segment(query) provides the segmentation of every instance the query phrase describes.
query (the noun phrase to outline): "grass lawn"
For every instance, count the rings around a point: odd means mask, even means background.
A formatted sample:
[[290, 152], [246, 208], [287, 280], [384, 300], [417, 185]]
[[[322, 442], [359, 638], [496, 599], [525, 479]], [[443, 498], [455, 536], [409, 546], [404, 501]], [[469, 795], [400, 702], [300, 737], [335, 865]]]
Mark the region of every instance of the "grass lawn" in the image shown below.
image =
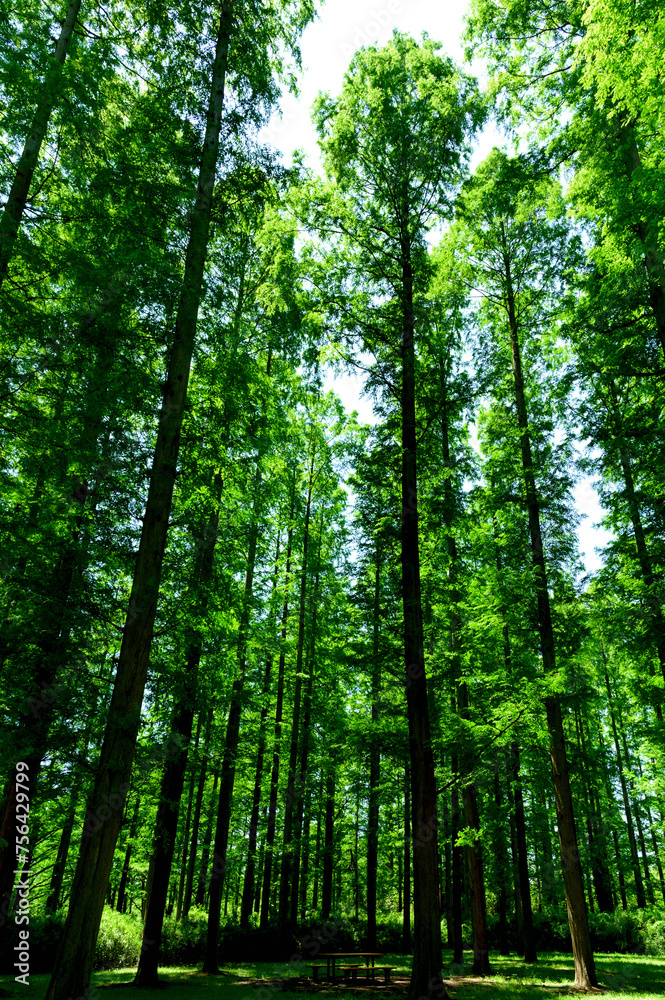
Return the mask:
[[[218, 977], [203, 976], [191, 968], [169, 968], [161, 972], [170, 1000], [257, 1000], [270, 1000], [271, 995], [298, 998], [334, 996], [335, 1000], [364, 1000], [375, 991], [394, 998], [400, 996], [393, 988], [389, 991], [382, 986], [350, 989], [324, 984], [310, 990], [301, 979], [297, 992], [279, 989], [272, 982], [277, 979], [294, 977], [294, 969], [287, 963], [253, 963], [224, 966], [226, 975]], [[512, 997], [529, 1000], [578, 995], [571, 988], [573, 964], [570, 956], [557, 953], [541, 955], [536, 966], [528, 966], [516, 958], [493, 958], [495, 975], [484, 979], [473, 977], [467, 971], [444, 963], [444, 974], [453, 1000], [507, 1000]], [[634, 1000], [649, 1000], [665, 996], [665, 958], [634, 955], [596, 954], [596, 963], [607, 1000], [630, 997]], [[91, 989], [89, 1000], [144, 1000], [146, 992], [130, 988], [117, 989], [113, 987], [127, 982], [134, 973], [130, 968], [94, 974], [93, 985], [102, 990]], [[28, 989], [8, 976], [0, 976], [0, 996], [29, 996], [30, 1000], [43, 1000], [49, 976], [30, 976], [30, 985]], [[410, 957], [386, 955], [385, 962], [396, 966], [394, 976], [409, 976]], [[256, 980], [266, 979], [265, 986], [258, 990]], [[247, 979], [255, 980], [255, 985], [247, 985]]]

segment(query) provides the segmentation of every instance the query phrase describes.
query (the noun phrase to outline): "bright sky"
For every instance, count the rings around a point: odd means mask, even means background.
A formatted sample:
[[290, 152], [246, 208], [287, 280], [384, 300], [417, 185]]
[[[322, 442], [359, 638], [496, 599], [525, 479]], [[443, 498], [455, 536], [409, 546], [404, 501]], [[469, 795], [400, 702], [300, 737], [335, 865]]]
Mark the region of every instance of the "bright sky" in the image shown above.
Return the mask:
[[[275, 116], [268, 127], [262, 130], [259, 139], [280, 150], [288, 164], [295, 149], [304, 149], [310, 166], [320, 166], [315, 130], [310, 117], [312, 103], [320, 90], [338, 94], [352, 54], [363, 45], [382, 44], [390, 39], [394, 27], [419, 39], [424, 32], [443, 45], [442, 51], [462, 66], [464, 60], [461, 40], [468, 0], [377, 0], [328, 0], [319, 10], [319, 18], [304, 31], [301, 47], [303, 66], [299, 97], [285, 96], [281, 102], [281, 116]], [[577, 509], [586, 516], [579, 530], [580, 545], [587, 571], [593, 571], [601, 565], [594, 550], [607, 542], [610, 536], [595, 525], [603, 514], [590, 479], [584, 478], [574, 490]], [[362, 396], [362, 379], [346, 376], [329, 376], [325, 388], [333, 388], [348, 410], [357, 410], [361, 420], [371, 423], [375, 421], [370, 400]], [[494, 145], [503, 145], [502, 137], [493, 129], [487, 129], [477, 142], [471, 165], [481, 162]], [[463, 68], [482, 80], [483, 66], [479, 61]]]

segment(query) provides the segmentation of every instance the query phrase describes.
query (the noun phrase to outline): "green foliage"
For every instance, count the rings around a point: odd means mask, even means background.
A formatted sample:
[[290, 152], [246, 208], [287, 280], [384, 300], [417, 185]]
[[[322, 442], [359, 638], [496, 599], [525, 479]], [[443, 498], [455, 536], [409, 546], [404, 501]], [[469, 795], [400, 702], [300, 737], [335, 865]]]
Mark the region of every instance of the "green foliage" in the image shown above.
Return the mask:
[[101, 923], [95, 954], [95, 969], [109, 969], [132, 966], [137, 963], [141, 948], [142, 922], [139, 916], [135, 914], [120, 914], [109, 907], [105, 907]]

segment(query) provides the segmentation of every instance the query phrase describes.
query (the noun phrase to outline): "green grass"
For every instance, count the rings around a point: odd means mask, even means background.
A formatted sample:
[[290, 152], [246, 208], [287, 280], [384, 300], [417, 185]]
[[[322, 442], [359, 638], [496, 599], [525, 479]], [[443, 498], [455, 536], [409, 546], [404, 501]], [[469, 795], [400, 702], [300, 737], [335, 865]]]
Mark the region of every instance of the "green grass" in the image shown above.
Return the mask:
[[[444, 975], [451, 984], [449, 990], [452, 1000], [508, 1000], [513, 997], [523, 1000], [541, 1000], [572, 995], [570, 985], [573, 979], [573, 965], [571, 956], [556, 953], [542, 954], [536, 966], [528, 966], [518, 959], [494, 957], [492, 963], [495, 974], [482, 980], [471, 976], [469, 969], [450, 968], [450, 956], [444, 953]], [[173, 1000], [255, 1000], [258, 993], [253, 986], [240, 985], [240, 980], [292, 977], [295, 970], [286, 963], [226, 964], [224, 977], [208, 977], [197, 974], [193, 968], [170, 968], [163, 970], [162, 976], [169, 997]], [[634, 1000], [654, 1000], [665, 995], [665, 958], [638, 955], [596, 954], [600, 982], [608, 990], [603, 994], [607, 1000], [630, 997]], [[124, 987], [120, 990], [91, 991], [90, 1000], [145, 1000], [146, 992]], [[133, 977], [133, 968], [94, 974], [93, 986], [110, 986], [127, 982]], [[274, 992], [274, 999], [294, 997], [304, 1000], [309, 996], [348, 1000], [355, 995], [338, 986], [328, 988], [325, 994]], [[30, 976], [29, 1000], [43, 1000], [49, 976]], [[8, 975], [0, 978], [0, 987], [18, 997], [24, 995], [24, 987]], [[385, 962], [397, 966], [396, 972], [406, 974], [410, 971], [410, 959], [404, 956], [386, 955]], [[259, 994], [260, 1000], [268, 1000], [268, 990]]]

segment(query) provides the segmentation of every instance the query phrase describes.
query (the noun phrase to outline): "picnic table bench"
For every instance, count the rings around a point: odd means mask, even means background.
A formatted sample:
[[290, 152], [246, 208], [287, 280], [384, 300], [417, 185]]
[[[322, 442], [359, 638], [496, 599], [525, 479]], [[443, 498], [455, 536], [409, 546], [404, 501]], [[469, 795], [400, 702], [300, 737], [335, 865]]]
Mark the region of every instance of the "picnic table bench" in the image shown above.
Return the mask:
[[[334, 981], [336, 977], [336, 964], [338, 959], [363, 959], [367, 964], [340, 964], [339, 969], [345, 979], [357, 981], [358, 971], [364, 972], [368, 981], [375, 981], [375, 974], [378, 969], [383, 970], [385, 981], [389, 981], [390, 973], [394, 966], [379, 965], [375, 966], [375, 960], [384, 957], [384, 953], [364, 951], [352, 952], [320, 953], [318, 957], [326, 960], [326, 978]], [[318, 980], [318, 974], [323, 965], [317, 964], [308, 965], [312, 970], [312, 980]]]

